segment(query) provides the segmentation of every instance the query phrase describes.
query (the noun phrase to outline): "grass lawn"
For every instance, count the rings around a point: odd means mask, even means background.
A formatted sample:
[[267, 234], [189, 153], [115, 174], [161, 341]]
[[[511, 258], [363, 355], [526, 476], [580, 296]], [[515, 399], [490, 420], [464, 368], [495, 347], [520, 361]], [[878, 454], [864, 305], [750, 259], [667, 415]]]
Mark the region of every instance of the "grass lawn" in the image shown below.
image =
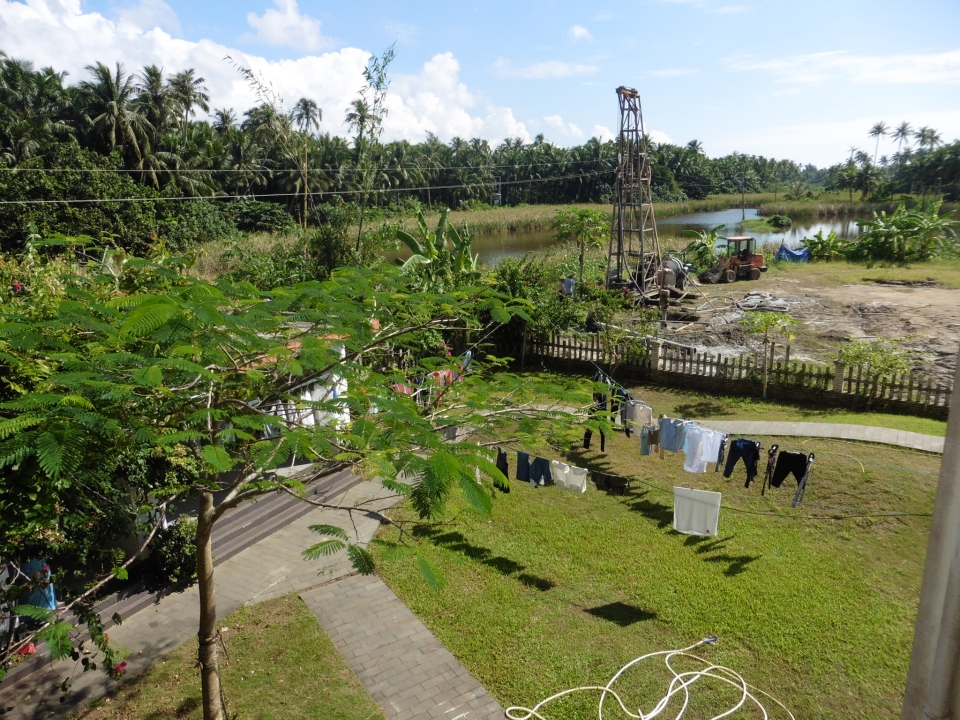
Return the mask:
[[[222, 626], [230, 629], [223, 634], [229, 659], [222, 659], [221, 675], [230, 717], [240, 720], [289, 720], [322, 718], [326, 720], [383, 720], [383, 714], [364, 689], [305, 605], [295, 594], [249, 607], [242, 607], [222, 621]], [[143, 674], [122, 685], [118, 691], [98, 701], [78, 716], [84, 720], [156, 720], [171, 718], [202, 718], [199, 671], [195, 668], [197, 641], [192, 640], [152, 666]]]
[[[764, 444], [818, 452], [804, 505], [791, 511], [792, 480], [760, 497], [760, 482], [745, 490], [742, 463], [729, 481], [718, 474], [692, 475], [682, 469], [682, 455], [640, 458], [637, 440], [617, 435], [607, 443], [607, 452], [573, 450], [565, 456], [575, 464], [636, 478], [625, 497], [590, 489], [582, 496], [516, 482], [510, 495], [498, 495], [490, 519], [464, 513], [456, 523], [421, 533], [426, 555], [441, 568], [449, 583], [441, 595], [432, 594], [411, 561], [383, 562], [380, 573], [394, 590], [502, 704], [531, 706], [554, 692], [582, 685], [605, 684], [622, 665], [644, 653], [686, 646], [714, 634], [721, 642], [698, 653], [738, 671], [750, 682], [780, 698], [799, 718], [898, 718], [908, 661], [940, 456], [884, 446], [802, 438], [762, 438]], [[724, 493], [718, 539], [683, 536], [672, 531], [672, 489], [675, 484]], [[665, 691], [667, 672], [659, 665], [626, 674], [619, 684], [630, 704], [647, 712]], [[707, 717], [733, 706], [733, 691], [703, 683], [695, 689], [689, 718]], [[554, 704], [546, 713], [549, 718], [596, 718], [597, 694], [586, 694]], [[625, 717], [610, 704], [604, 717]], [[560, 458], [562, 453], [539, 447], [544, 456]], [[736, 717], [761, 717], [757, 711], [743, 711]], [[679, 404], [698, 396], [677, 396]], [[668, 409], [665, 396], [656, 411]], [[891, 511], [909, 515], [879, 517]]]

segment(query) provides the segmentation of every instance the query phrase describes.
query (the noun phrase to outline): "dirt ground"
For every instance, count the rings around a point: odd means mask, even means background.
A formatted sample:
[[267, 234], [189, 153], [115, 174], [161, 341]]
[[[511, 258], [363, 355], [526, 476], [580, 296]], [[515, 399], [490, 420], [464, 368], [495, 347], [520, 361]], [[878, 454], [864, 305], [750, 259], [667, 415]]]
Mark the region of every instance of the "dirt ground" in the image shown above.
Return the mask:
[[669, 330], [660, 332], [661, 337], [714, 353], [737, 355], [763, 347], [759, 337], [745, 334], [739, 322], [748, 309], [783, 312], [801, 321], [791, 343], [791, 359], [829, 361], [840, 345], [851, 340], [880, 338], [904, 340], [903, 347], [913, 352], [916, 369], [942, 380], [952, 380], [960, 339], [960, 262], [901, 268], [871, 268], [844, 264], [817, 264], [771, 268], [759, 281], [704, 286], [691, 289], [700, 294], [679, 307], [698, 314], [699, 321], [672, 320]]

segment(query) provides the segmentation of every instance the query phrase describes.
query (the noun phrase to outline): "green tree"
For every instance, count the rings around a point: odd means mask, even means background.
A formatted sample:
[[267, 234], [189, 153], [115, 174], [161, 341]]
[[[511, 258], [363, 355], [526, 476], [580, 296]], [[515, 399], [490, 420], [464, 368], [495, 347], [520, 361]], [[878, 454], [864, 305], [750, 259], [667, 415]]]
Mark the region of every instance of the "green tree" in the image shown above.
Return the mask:
[[876, 163], [878, 150], [879, 146], [879, 142], [882, 137], [886, 137], [889, 133], [889, 128], [885, 122], [881, 121], [872, 126], [868, 134], [868, 136], [876, 139], [875, 152], [873, 162]]
[[169, 81], [170, 94], [182, 114], [181, 132], [183, 136], [183, 143], [186, 147], [187, 137], [187, 129], [189, 125], [191, 115], [195, 114], [195, 109], [199, 108], [205, 112], [209, 111], [209, 94], [203, 77], [197, 77], [194, 68], [189, 68], [173, 75]]
[[777, 334], [789, 342], [794, 337], [789, 329], [800, 324], [798, 320], [787, 315], [769, 312], [747, 312], [741, 322], [747, 334], [763, 335], [763, 399], [767, 400], [767, 392], [769, 373], [768, 367], [770, 363], [768, 350], [772, 333]]
[[557, 209], [552, 222], [552, 227], [556, 230], [555, 237], [556, 241], [574, 240], [579, 251], [579, 281], [582, 286], [584, 276], [584, 264], [585, 254], [588, 247], [602, 247], [610, 232], [610, 223], [606, 213], [597, 210], [587, 209]]
[[[214, 525], [232, 506], [276, 490], [303, 497], [303, 484], [271, 473], [295, 457], [314, 464], [318, 475], [351, 465], [382, 477], [386, 486], [407, 497], [421, 520], [439, 520], [451, 495], [458, 493], [475, 512], [488, 515], [492, 507], [490, 481], [507, 486], [484, 446], [468, 443], [447, 444], [440, 429], [453, 423], [523, 436], [537, 432], [543, 422], [560, 428], [570, 420], [561, 414], [540, 412], [531, 403], [544, 388], [532, 387], [506, 372], [487, 373], [481, 363], [426, 408], [390, 387], [437, 370], [459, 371], [457, 363], [427, 358], [405, 374], [391, 368], [392, 351], [434, 352], [444, 333], [483, 332], [525, 310], [525, 301], [506, 300], [487, 286], [463, 286], [440, 293], [412, 289], [402, 273], [387, 266], [368, 271], [345, 269], [326, 280], [260, 292], [247, 283], [210, 282], [191, 275], [181, 259], [139, 260], [108, 251], [94, 267], [71, 267], [69, 289], [46, 302], [43, 317], [29, 298], [0, 305], [4, 342], [3, 369], [27, 367], [41, 360], [47, 365], [42, 379], [0, 405], [0, 467], [48, 493], [71, 478], [73, 493], [93, 492], [78, 473], [91, 454], [140, 451], [182, 452], [196, 463], [198, 472], [167, 487], [168, 493], [192, 495], [199, 507], [195, 540], [200, 601], [199, 654], [204, 718], [223, 718], [216, 637], [216, 599], [211, 537]], [[319, 528], [328, 539], [307, 550], [313, 556], [345, 547], [342, 529]], [[362, 547], [347, 547], [358, 571], [372, 572], [372, 559]], [[420, 564], [428, 581], [439, 587], [438, 572], [424, 559]], [[334, 382], [347, 384], [349, 391], [336, 398], [322, 390]], [[47, 521], [50, 509], [42, 505], [30, 522]], [[419, 479], [410, 486], [394, 480], [401, 471]], [[69, 655], [69, 643], [57, 642], [55, 656]], [[417, 555], [416, 543], [396, 552]], [[381, 521], [402, 525], [403, 521], [381, 515]], [[62, 619], [47, 616], [48, 628]], [[475, 467], [487, 480], [478, 484]]]

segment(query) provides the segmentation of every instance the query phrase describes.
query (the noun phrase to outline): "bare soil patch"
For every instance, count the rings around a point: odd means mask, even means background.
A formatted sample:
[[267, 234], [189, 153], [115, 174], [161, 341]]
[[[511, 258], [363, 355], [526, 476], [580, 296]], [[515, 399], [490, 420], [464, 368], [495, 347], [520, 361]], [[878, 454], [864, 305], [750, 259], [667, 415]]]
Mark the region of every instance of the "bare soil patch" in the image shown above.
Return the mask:
[[744, 334], [739, 322], [746, 311], [754, 310], [785, 313], [801, 321], [791, 345], [791, 358], [828, 362], [841, 343], [878, 338], [903, 340], [903, 347], [913, 352], [917, 370], [944, 380], [952, 379], [960, 343], [960, 291], [953, 280], [960, 280], [960, 269], [938, 267], [940, 278], [918, 277], [915, 268], [882, 269], [882, 277], [863, 277], [872, 271], [855, 265], [842, 268], [816, 265], [772, 270], [758, 281], [700, 286], [703, 296], [692, 301], [701, 319], [696, 324], [670, 323], [676, 328], [662, 333], [665, 338], [693, 345], [708, 352], [734, 355], [761, 350], [761, 338]]

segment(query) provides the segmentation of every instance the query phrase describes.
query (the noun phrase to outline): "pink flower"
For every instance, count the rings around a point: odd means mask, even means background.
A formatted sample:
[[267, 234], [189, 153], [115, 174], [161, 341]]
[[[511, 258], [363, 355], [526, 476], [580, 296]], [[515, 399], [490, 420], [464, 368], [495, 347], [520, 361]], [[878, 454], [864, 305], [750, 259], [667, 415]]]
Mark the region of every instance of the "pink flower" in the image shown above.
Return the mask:
[[12, 289], [14, 293], [18, 293], [22, 291], [22, 286], [19, 282], [15, 281], [13, 281], [12, 285]]
[[114, 679], [118, 679], [124, 675], [126, 671], [127, 663], [124, 661], [117, 664], [113, 669], [111, 674]]

